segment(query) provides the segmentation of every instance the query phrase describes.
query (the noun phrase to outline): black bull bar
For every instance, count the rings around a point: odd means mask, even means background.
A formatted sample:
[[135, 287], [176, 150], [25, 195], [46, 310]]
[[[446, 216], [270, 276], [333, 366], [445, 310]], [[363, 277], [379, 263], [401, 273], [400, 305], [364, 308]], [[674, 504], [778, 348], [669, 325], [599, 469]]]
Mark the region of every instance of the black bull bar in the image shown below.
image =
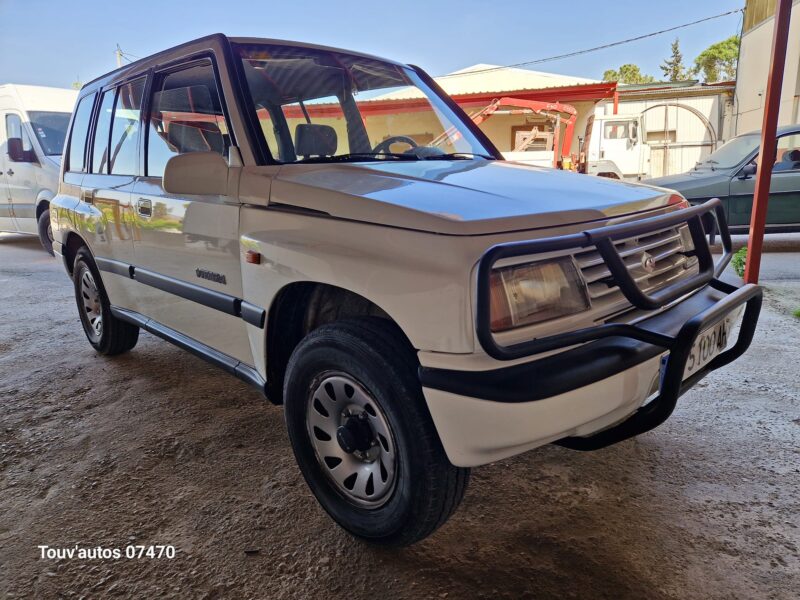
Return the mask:
[[[753, 338], [762, 302], [762, 289], [750, 283], [739, 288], [717, 279], [732, 257], [732, 243], [720, 199], [712, 199], [700, 205], [637, 221], [592, 229], [565, 236], [500, 244], [492, 247], [483, 255], [478, 265], [476, 332], [479, 342], [487, 354], [498, 360], [511, 360], [615, 336], [626, 337], [661, 347], [668, 352], [659, 395], [621, 423], [589, 437], [567, 437], [555, 443], [577, 450], [599, 449], [650, 430], [664, 422], [672, 413], [679, 397], [708, 373], [733, 361], [746, 351]], [[674, 336], [646, 329], [646, 321], [639, 324], [610, 323], [505, 346], [497, 344], [490, 326], [490, 275], [496, 262], [502, 259], [586, 248], [596, 246], [619, 289], [633, 306], [646, 310], [657, 310], [707, 285], [728, 295], [689, 319]], [[613, 242], [684, 224], [688, 225], [694, 248], [684, 254], [698, 258], [698, 273], [649, 294], [641, 290], [626, 267]], [[734, 345], [719, 354], [700, 370], [684, 380], [683, 376], [692, 347], [699, 334], [719, 323], [725, 316], [743, 305], [745, 309], [737, 339]], [[722, 256], [715, 264], [706, 235], [709, 231], [719, 233], [723, 248]]]

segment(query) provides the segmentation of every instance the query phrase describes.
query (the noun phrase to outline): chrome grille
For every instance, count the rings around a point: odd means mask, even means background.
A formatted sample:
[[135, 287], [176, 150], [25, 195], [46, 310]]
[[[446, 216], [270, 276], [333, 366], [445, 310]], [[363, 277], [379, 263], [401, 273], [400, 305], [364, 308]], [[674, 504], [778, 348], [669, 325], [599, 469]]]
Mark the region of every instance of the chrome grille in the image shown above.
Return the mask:
[[[615, 241], [614, 245], [632, 277], [642, 291], [648, 293], [658, 290], [679, 279], [697, 272], [696, 262], [683, 254], [686, 249], [678, 226], [651, 232], [634, 237]], [[593, 308], [603, 314], [609, 314], [629, 305], [604, 262], [598, 250], [594, 248], [574, 254], [576, 263], [586, 281]], [[644, 265], [645, 253], [653, 259], [654, 266], [651, 271], [646, 269]]]

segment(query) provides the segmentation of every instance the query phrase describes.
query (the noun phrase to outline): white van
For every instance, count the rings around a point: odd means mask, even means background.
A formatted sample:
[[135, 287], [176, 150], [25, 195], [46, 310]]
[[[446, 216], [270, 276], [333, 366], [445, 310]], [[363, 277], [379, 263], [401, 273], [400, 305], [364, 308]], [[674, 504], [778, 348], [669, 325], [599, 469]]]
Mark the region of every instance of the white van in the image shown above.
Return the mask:
[[39, 235], [44, 248], [52, 254], [52, 233], [50, 229], [49, 202], [57, 191], [61, 157], [66, 133], [77, 92], [73, 90], [36, 86], [6, 84], [0, 86], [0, 232], [15, 232]]

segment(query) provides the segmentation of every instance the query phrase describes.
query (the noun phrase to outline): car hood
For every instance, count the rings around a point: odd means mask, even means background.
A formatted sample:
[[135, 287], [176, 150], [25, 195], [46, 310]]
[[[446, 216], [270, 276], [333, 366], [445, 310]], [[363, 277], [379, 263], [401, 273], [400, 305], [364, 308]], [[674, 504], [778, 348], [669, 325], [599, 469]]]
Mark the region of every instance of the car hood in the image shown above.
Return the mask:
[[326, 213], [334, 217], [439, 233], [469, 235], [531, 229], [589, 222], [660, 208], [668, 204], [670, 193], [666, 190], [551, 169], [516, 164], [511, 162], [483, 160], [456, 160], [452, 161], [433, 161], [283, 165], [271, 184], [270, 204], [293, 206]]
[[727, 196], [729, 192], [729, 185], [731, 174], [731, 169], [720, 170], [701, 169], [679, 174], [645, 180], [646, 184], [665, 188], [679, 192], [688, 199], [701, 199], [719, 196]]

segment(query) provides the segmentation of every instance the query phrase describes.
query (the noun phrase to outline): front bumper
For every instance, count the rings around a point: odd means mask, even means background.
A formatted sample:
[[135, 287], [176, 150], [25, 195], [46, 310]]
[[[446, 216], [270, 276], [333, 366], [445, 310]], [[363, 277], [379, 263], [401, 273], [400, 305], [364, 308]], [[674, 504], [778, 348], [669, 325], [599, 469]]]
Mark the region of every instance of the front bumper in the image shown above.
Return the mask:
[[[593, 230], [572, 236], [497, 246], [487, 252], [479, 266], [477, 336], [487, 354], [501, 361], [562, 349], [566, 350], [534, 361], [487, 371], [459, 371], [421, 366], [420, 377], [427, 403], [449, 458], [457, 466], [471, 466], [497, 460], [551, 441], [576, 450], [596, 450], [653, 429], [670, 417], [680, 396], [711, 371], [730, 363], [744, 353], [752, 341], [761, 306], [762, 290], [753, 284], [738, 288], [717, 279], [730, 257], [731, 242], [718, 199], [704, 205], [652, 219]], [[624, 294], [634, 306], [645, 309], [668, 308], [638, 324], [611, 323], [510, 346], [498, 346], [488, 327], [488, 285], [483, 285], [495, 261], [508, 256], [517, 256], [595, 244]], [[684, 221], [689, 225], [699, 266], [698, 274], [650, 295], [643, 293], [629, 276], [614, 247], [614, 239]], [[701, 369], [684, 380], [685, 366], [698, 335], [745, 307], [737, 339]], [[704, 220], [713, 215], [725, 249], [723, 259], [714, 264], [705, 236]], [[644, 404], [656, 392], [656, 398]]]
[[[578, 450], [599, 449], [650, 430], [664, 422], [672, 413], [679, 397], [710, 372], [733, 361], [746, 351], [752, 341], [761, 306], [762, 292], [758, 286], [748, 285], [739, 288], [714, 279], [711, 284], [684, 301], [635, 326], [661, 342], [653, 343], [621, 335], [603, 338], [539, 360], [487, 371], [460, 371], [421, 367], [420, 376], [427, 403], [448, 456], [454, 465], [475, 466], [517, 454], [534, 447], [552, 442]], [[703, 368], [684, 380], [683, 375], [689, 353], [697, 336], [743, 306], [744, 312], [736, 341]], [[642, 406], [656, 387], [658, 396]], [[666, 365], [661, 366], [662, 356], [666, 356]]]

